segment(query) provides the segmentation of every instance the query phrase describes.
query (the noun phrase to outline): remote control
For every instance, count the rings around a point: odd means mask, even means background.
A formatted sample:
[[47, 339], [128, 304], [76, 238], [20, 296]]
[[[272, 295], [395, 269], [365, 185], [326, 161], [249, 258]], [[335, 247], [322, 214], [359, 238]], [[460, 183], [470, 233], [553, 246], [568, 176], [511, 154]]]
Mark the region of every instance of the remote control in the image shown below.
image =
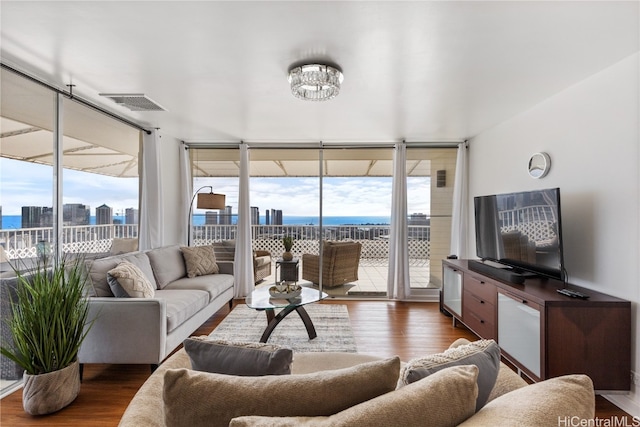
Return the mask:
[[566, 296], [568, 296], [574, 298], [578, 298], [585, 299], [589, 298], [589, 296], [583, 293], [576, 291], [564, 288], [565, 289], [558, 289], [557, 292]]

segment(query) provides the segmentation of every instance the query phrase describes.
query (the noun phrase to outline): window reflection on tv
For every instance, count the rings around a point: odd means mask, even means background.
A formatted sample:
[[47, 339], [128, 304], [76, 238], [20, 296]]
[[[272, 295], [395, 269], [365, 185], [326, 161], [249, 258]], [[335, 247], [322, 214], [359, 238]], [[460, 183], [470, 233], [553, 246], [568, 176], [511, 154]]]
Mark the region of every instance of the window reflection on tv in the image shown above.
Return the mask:
[[494, 261], [508, 266], [561, 280], [565, 279], [563, 260], [561, 225], [560, 194], [559, 188], [522, 192], [474, 197], [477, 256], [482, 259]]

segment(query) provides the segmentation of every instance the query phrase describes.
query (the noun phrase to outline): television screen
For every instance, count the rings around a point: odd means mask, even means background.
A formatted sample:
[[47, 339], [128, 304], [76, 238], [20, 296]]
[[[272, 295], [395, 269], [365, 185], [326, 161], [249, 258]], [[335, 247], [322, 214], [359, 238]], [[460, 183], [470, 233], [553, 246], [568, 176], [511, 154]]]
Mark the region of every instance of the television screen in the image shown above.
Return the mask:
[[564, 273], [560, 208], [560, 192], [559, 188], [483, 196], [474, 197], [477, 256], [483, 260], [494, 261], [521, 270], [561, 280], [565, 277]]

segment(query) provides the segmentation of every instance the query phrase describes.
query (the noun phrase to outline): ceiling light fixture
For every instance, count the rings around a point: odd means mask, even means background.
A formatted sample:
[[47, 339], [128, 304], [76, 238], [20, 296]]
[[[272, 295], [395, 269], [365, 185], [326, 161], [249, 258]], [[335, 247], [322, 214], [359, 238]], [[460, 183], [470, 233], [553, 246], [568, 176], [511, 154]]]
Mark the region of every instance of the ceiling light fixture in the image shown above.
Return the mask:
[[288, 80], [290, 84], [292, 93], [296, 98], [312, 101], [324, 101], [334, 98], [339, 94], [343, 76], [341, 71], [331, 66], [318, 64], [308, 64], [295, 67], [289, 71]]

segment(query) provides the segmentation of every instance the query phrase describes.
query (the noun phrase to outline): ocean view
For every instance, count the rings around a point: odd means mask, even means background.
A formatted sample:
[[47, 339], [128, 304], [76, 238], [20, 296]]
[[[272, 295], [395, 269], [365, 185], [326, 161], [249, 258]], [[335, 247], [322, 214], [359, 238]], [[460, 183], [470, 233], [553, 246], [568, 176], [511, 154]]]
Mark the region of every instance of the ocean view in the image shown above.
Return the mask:
[[[388, 225], [390, 222], [390, 217], [386, 216], [328, 216], [323, 218], [323, 226], [352, 225]], [[318, 216], [289, 216], [283, 215], [283, 225], [319, 225], [319, 220]], [[17, 229], [21, 228], [21, 215], [4, 215], [2, 218], [2, 229]], [[205, 225], [205, 215], [194, 215], [194, 225]], [[125, 216], [114, 216], [114, 219], [119, 219], [123, 224], [125, 221]], [[95, 225], [96, 221], [95, 216], [90, 216], [90, 225]], [[260, 224], [265, 225], [265, 216], [260, 216]], [[233, 221], [235, 223], [237, 217], [235, 215]]]

